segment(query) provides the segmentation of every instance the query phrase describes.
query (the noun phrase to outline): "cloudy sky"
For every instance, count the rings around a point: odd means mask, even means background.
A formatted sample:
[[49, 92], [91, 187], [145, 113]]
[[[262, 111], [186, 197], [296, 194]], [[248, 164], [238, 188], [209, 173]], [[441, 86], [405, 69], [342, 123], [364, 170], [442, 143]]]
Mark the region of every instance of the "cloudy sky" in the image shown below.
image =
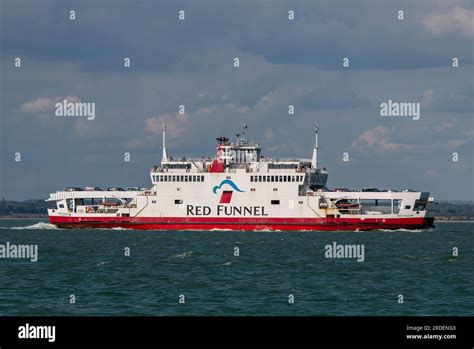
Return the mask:
[[[248, 124], [248, 137], [262, 141], [265, 155], [310, 158], [314, 138], [311, 125], [318, 120], [320, 127], [320, 162], [330, 170], [328, 186], [396, 188], [411, 188], [431, 192], [439, 200], [473, 200], [473, 96], [474, 74], [473, 68], [474, 6], [472, 1], [225, 1], [46, 1], [22, 1], [0, 0], [1, 27], [0, 198], [15, 199], [46, 198], [49, 193], [67, 186], [150, 186], [149, 167], [161, 159], [161, 124], [166, 122], [169, 153], [173, 156], [199, 156], [215, 154], [215, 136], [234, 136], [244, 123]], [[96, 113], [94, 121], [80, 116], [55, 116], [55, 103], [64, 99], [95, 103]], [[380, 104], [388, 101], [421, 103], [420, 120], [405, 116], [380, 116]], [[288, 114], [288, 105], [295, 105], [295, 115]], [[178, 114], [179, 105], [185, 105], [185, 115]], [[123, 161], [125, 152], [130, 153], [130, 162]], [[185, 20], [178, 19], [180, 10], [184, 10]], [[345, 57], [349, 58], [349, 67], [342, 66]], [[240, 66], [234, 68], [234, 58], [239, 58]], [[290, 10], [294, 11], [294, 20], [288, 19]], [[70, 10], [75, 11], [75, 20], [70, 19]], [[131, 67], [123, 66], [128, 56]], [[344, 152], [350, 161], [343, 161]], [[459, 65], [453, 68], [453, 58]]]

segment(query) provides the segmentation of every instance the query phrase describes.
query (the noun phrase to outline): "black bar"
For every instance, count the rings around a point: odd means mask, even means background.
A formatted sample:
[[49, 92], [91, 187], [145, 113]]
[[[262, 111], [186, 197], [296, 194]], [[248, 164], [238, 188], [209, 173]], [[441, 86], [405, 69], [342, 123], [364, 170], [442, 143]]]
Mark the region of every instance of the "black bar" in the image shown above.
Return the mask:
[[[339, 345], [376, 344], [380, 346], [413, 347], [474, 348], [473, 317], [0, 317], [0, 348], [20, 347], [63, 347], [75, 345], [107, 344], [134, 345], [141, 344], [188, 343], [192, 344], [217, 342], [225, 345], [233, 343], [280, 343], [295, 344], [300, 342], [310, 344], [323, 344], [327, 347]], [[18, 339], [20, 326], [27, 326], [55, 326], [55, 342], [48, 342], [48, 338], [40, 339]], [[407, 335], [432, 336], [455, 335], [456, 339], [448, 338], [437, 339], [431, 338], [407, 338]]]

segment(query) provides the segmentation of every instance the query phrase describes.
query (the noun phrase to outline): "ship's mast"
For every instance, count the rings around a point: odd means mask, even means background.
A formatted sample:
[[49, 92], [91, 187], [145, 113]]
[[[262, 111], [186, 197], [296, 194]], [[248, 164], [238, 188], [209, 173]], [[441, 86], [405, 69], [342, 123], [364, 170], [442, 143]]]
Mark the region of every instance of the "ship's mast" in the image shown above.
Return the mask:
[[315, 134], [315, 141], [312, 158], [312, 168], [316, 170], [317, 169], [318, 161], [318, 151], [319, 147], [318, 142], [318, 137], [319, 127], [317, 121], [314, 126]]
[[166, 143], [166, 126], [167, 125], [163, 124], [163, 137], [162, 154], [162, 162], [164, 161], [168, 161], [168, 157]]

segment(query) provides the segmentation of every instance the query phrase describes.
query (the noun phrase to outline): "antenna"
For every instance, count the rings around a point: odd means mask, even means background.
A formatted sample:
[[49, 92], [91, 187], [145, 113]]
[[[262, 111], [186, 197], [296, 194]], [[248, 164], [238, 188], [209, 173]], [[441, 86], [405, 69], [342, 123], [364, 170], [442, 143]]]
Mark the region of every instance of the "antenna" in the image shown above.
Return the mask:
[[162, 154], [162, 162], [164, 161], [168, 161], [168, 157], [166, 143], [166, 126], [167, 125], [163, 124], [163, 134], [162, 139], [163, 137]]
[[319, 127], [318, 122], [315, 122], [314, 126], [315, 134], [315, 143], [314, 147], [317, 149], [319, 149], [318, 143], [318, 139]]
[[312, 168], [317, 170], [318, 162], [318, 148], [319, 150], [318, 140], [319, 126], [317, 122], [316, 121], [314, 125], [315, 137], [315, 141], [312, 158]]

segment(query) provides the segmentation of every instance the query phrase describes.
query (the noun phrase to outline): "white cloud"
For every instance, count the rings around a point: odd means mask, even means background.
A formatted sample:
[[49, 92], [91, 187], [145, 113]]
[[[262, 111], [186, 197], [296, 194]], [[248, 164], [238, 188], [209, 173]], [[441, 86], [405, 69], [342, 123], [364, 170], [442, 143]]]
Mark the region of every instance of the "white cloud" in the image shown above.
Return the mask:
[[53, 107], [55, 102], [54, 99], [50, 98], [40, 98], [24, 103], [23, 103], [20, 108], [21, 111], [30, 113], [35, 112], [44, 112], [53, 111]]
[[450, 12], [444, 13], [434, 13], [429, 15], [422, 20], [422, 22], [426, 30], [437, 36], [454, 33], [469, 38], [474, 38], [474, 11], [473, 11], [456, 6]]
[[31, 101], [23, 103], [20, 108], [21, 112], [32, 113], [44, 113], [49, 112], [54, 113], [54, 105], [59, 102], [66, 100], [69, 102], [81, 102], [80, 98], [75, 96], [68, 96], [66, 97], [41, 97]]
[[187, 114], [161, 114], [163, 115], [156, 116], [146, 119], [146, 131], [147, 131], [153, 134], [161, 135], [162, 133], [163, 124], [165, 124], [167, 129], [167, 138], [172, 139], [176, 138], [182, 135], [186, 128]]
[[402, 149], [410, 149], [415, 146], [408, 144], [396, 143], [391, 140], [393, 134], [394, 128], [388, 128], [384, 126], [379, 126], [365, 131], [356, 139], [351, 146], [352, 149], [364, 151], [363, 150], [371, 149], [375, 150], [380, 153]]

